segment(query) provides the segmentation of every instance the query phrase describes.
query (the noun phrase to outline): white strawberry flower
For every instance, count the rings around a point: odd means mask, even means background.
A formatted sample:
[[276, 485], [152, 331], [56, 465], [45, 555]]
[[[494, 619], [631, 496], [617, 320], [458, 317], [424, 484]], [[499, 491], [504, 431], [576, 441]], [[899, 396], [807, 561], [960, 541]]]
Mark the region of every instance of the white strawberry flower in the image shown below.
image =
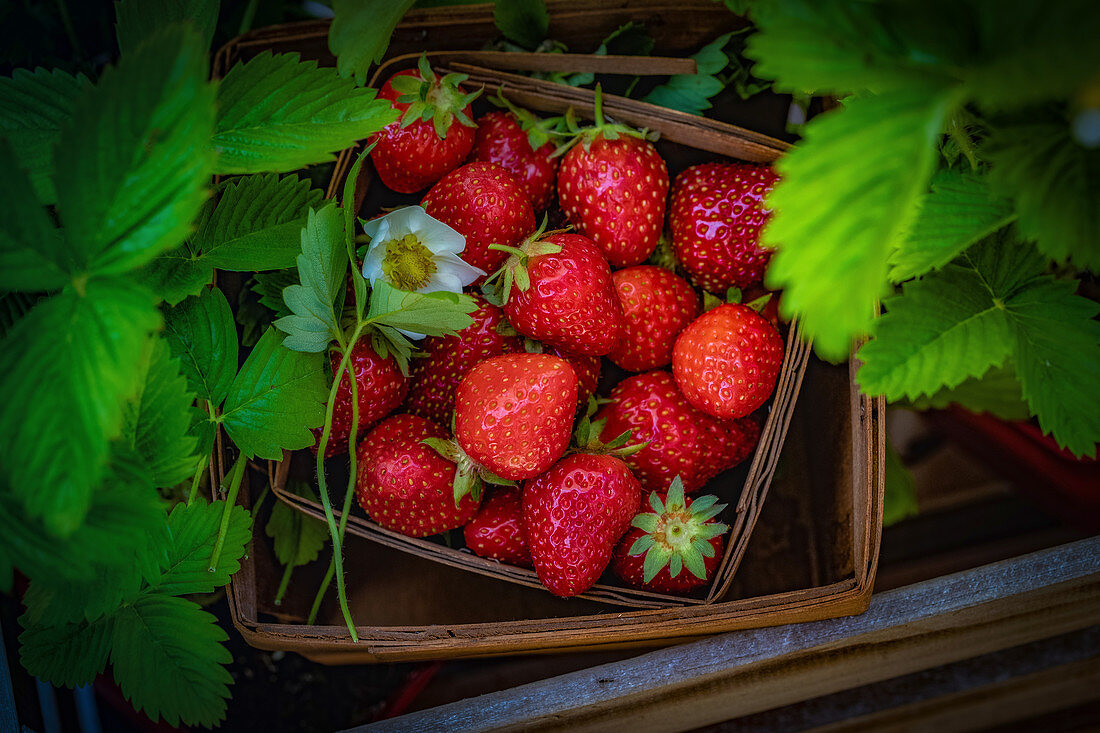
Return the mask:
[[373, 286], [377, 280], [384, 280], [399, 289], [411, 292], [424, 293], [443, 291], [461, 293], [462, 289], [487, 273], [468, 264], [458, 256], [465, 248], [466, 243], [464, 235], [432, 217], [421, 206], [408, 206], [393, 211], [379, 218], [364, 223], [363, 230], [371, 239], [363, 264], [363, 276]]

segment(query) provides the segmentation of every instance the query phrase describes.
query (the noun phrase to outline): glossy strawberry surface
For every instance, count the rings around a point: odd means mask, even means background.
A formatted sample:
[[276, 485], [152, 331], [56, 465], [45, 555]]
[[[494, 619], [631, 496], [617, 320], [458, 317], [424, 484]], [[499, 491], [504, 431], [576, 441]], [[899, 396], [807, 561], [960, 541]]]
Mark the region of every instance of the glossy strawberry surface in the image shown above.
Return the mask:
[[490, 274], [501, 266], [508, 253], [488, 248], [490, 244], [514, 245], [536, 229], [534, 214], [525, 189], [509, 171], [494, 163], [476, 162], [463, 165], [447, 174], [431, 188], [421, 203], [428, 214], [451, 227], [466, 237], [466, 246], [460, 257], [466, 262]]
[[517, 566], [533, 567], [526, 539], [526, 534], [522, 521], [522, 507], [519, 488], [495, 487], [482, 503], [478, 513], [464, 526], [464, 537], [467, 547], [477, 555]]
[[555, 151], [554, 144], [546, 143], [536, 149], [532, 149], [527, 133], [513, 114], [505, 111], [494, 111], [480, 117], [473, 147], [469, 160], [495, 163], [510, 171], [524, 187], [534, 210], [540, 212], [548, 208], [553, 198], [556, 176], [560, 158], [551, 156]]
[[601, 361], [599, 357], [589, 355], [575, 354], [556, 347], [551, 347], [545, 352], [558, 357], [568, 362], [573, 369], [578, 379], [578, 407], [582, 408], [586, 406], [590, 397], [595, 393], [600, 377], [602, 369]]
[[669, 184], [667, 168], [652, 143], [637, 137], [621, 135], [616, 139], [607, 139], [597, 134], [588, 144], [578, 143], [564, 155], [558, 174], [558, 193], [561, 207], [578, 232], [592, 239], [614, 267], [623, 267], [638, 264], [647, 258], [656, 246], [663, 228]]
[[522, 351], [522, 341], [518, 336], [501, 334], [500, 328], [504, 320], [502, 310], [479, 296], [473, 296], [478, 308], [470, 314], [474, 321], [471, 325], [451, 336], [427, 337], [420, 344], [425, 355], [412, 361], [409, 389], [405, 407], [408, 412], [428, 418], [445, 427], [450, 427], [455, 404], [455, 392], [460, 381], [478, 363], [489, 357]]
[[772, 394], [782, 365], [784, 347], [782, 339], [775, 327], [753, 309], [741, 304], [723, 304], [701, 315], [681, 333], [674, 347], [672, 369], [677, 385], [691, 404], [709, 414], [722, 418], [744, 417], [762, 406]]
[[431, 421], [414, 415], [401, 414], [390, 417], [377, 425], [358, 446], [356, 492], [359, 504], [373, 520], [384, 527], [403, 534], [416, 537], [432, 535], [461, 526], [471, 519], [478, 511], [478, 503], [467, 493], [456, 505], [452, 485], [456, 466], [420, 441], [429, 438], [447, 438], [447, 432]]
[[561, 233], [544, 236], [540, 241], [560, 245], [561, 252], [531, 257], [527, 266], [531, 286], [524, 291], [514, 286], [504, 308], [505, 315], [518, 332], [573, 353], [599, 356], [609, 353], [620, 338], [623, 322], [622, 307], [614, 287], [609, 266], [594, 243], [586, 237], [574, 234]]
[[613, 272], [612, 277], [624, 312], [624, 326], [621, 340], [608, 356], [612, 362], [624, 369], [637, 372], [663, 367], [670, 363], [674, 343], [679, 334], [699, 313], [698, 295], [686, 281], [666, 269], [649, 265], [640, 265]]
[[739, 163], [708, 163], [688, 168], [678, 175], [673, 187], [669, 219], [674, 253], [697, 285], [712, 292], [720, 293], [732, 286], [746, 288], [761, 281], [772, 252], [759, 245], [760, 232], [770, 216], [770, 210], [765, 207], [765, 197], [774, 186], [779, 176], [770, 167]]
[[524, 525], [534, 567], [541, 583], [555, 594], [563, 597], [576, 596], [592, 587], [608, 565], [615, 545], [626, 531], [640, 506], [640, 486], [625, 464], [617, 458], [607, 455], [573, 454], [561, 460], [548, 471], [525, 483], [522, 496]]
[[564, 452], [568, 445], [576, 406], [578, 383], [574, 370], [562, 359], [546, 354], [517, 353], [491, 357], [474, 366], [460, 383], [456, 391], [455, 432], [458, 444], [469, 457], [500, 477], [511, 480], [521, 480], [533, 477], [549, 468]]

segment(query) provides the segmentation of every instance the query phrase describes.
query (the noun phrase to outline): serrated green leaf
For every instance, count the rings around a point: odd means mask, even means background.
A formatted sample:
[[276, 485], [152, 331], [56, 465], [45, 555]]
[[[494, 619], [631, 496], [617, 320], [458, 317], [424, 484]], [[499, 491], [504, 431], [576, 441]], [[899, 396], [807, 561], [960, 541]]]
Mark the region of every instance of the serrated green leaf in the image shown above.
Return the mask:
[[60, 69], [39, 69], [32, 72], [24, 69], [16, 69], [10, 77], [0, 77], [0, 137], [9, 140], [21, 167], [29, 174], [38, 198], [43, 204], [56, 203], [56, 194], [52, 179], [54, 148], [60, 136], [60, 132], [72, 115], [76, 98], [91, 85], [83, 74], [73, 75]]
[[287, 334], [282, 344], [288, 349], [307, 352], [322, 352], [335, 340], [340, 337], [341, 330], [338, 299], [344, 292], [348, 267], [348, 258], [345, 252], [344, 218], [338, 208], [331, 204], [318, 211], [309, 210], [306, 226], [300, 230], [300, 253], [297, 258], [297, 269], [302, 283], [288, 286], [283, 292], [283, 300], [293, 314], [276, 320], [275, 326]]
[[191, 223], [207, 195], [207, 184], [212, 171], [212, 157], [205, 147], [214, 126], [214, 88], [207, 80], [207, 53], [194, 29], [172, 24], [157, 32], [105, 73], [97, 86], [78, 96], [72, 118], [62, 130], [56, 153], [56, 183], [59, 211], [71, 251], [79, 260], [78, 271], [119, 273], [143, 264], [162, 252], [179, 244], [189, 232]]
[[447, 335], [462, 330], [473, 323], [469, 314], [476, 310], [476, 303], [470, 296], [443, 291], [423, 294], [412, 293], [395, 288], [386, 281], [380, 279], [375, 282], [371, 295], [368, 317], [372, 322], [398, 329], [433, 336]]
[[185, 595], [199, 593], [209, 593], [227, 584], [232, 576], [240, 569], [239, 561], [244, 555], [251, 537], [251, 517], [248, 511], [235, 505], [230, 512], [230, 520], [216, 571], [209, 572], [210, 561], [219, 531], [225, 502], [221, 500], [208, 503], [200, 499], [189, 505], [182, 503], [175, 505], [168, 517], [168, 541], [156, 548], [156, 573], [147, 579], [151, 590], [166, 595]]
[[209, 50], [218, 18], [220, 0], [120, 0], [115, 3], [116, 29], [119, 48], [124, 56], [135, 51], [145, 39], [167, 24], [184, 21], [191, 23], [202, 39], [202, 48]]
[[1078, 266], [1100, 273], [1100, 177], [1100, 149], [1087, 150], [1072, 139], [1069, 124], [1062, 120], [1007, 126], [993, 129], [989, 143], [981, 151], [991, 162], [990, 181], [996, 191], [1012, 198], [1018, 213], [1018, 228], [1023, 237], [1035, 242], [1045, 255], [1061, 262], [1068, 260]]
[[306, 448], [316, 441], [309, 429], [318, 427], [324, 422], [324, 407], [328, 397], [326, 359], [320, 354], [293, 351], [281, 345], [282, 336], [271, 327], [260, 340], [241, 368], [230, 389], [223, 408], [222, 423], [230, 437], [245, 455], [276, 460], [282, 458], [282, 451]]
[[976, 413], [988, 413], [1006, 420], [1026, 420], [1031, 415], [1022, 395], [1021, 386], [1017, 377], [1015, 368], [1011, 361], [1007, 361], [1004, 365], [993, 367], [979, 377], [971, 377], [951, 389], [941, 389], [932, 395], [914, 400], [908, 405], [917, 410], [945, 409], [952, 405], [957, 405]]
[[[324, 522], [298, 511], [282, 501], [276, 501], [265, 529], [266, 536], [273, 538], [276, 557], [281, 564], [294, 567], [303, 565], [316, 560], [329, 538], [328, 528]], [[293, 487], [294, 493], [301, 495], [314, 501], [318, 501], [315, 493], [304, 483]]]
[[505, 37], [529, 50], [533, 50], [548, 36], [549, 16], [543, 0], [510, 0], [506, 2], [495, 2], [493, 10], [495, 23], [498, 29]]
[[655, 45], [655, 40], [642, 23], [630, 21], [620, 26], [605, 38], [595, 52], [598, 55], [650, 55]]
[[97, 567], [93, 576], [85, 580], [77, 580], [40, 577], [30, 584], [22, 600], [28, 612], [23, 617], [25, 627], [29, 624], [48, 626], [57, 626], [80, 621], [92, 622], [112, 612], [125, 602], [134, 599], [142, 588], [142, 576], [138, 563], [126, 562], [113, 565]]
[[915, 481], [913, 475], [905, 465], [888, 439], [886, 444], [885, 479], [885, 491], [883, 509], [883, 527], [890, 526], [907, 517], [917, 514], [918, 510]]
[[887, 291], [887, 257], [907, 231], [921, 193], [927, 188], [935, 158], [935, 143], [953, 98], [952, 90], [941, 87], [916, 87], [880, 95], [853, 99], [843, 108], [821, 116], [806, 125], [805, 139], [776, 164], [781, 179], [767, 199], [775, 214], [761, 236], [764, 245], [777, 249], [765, 278], [770, 290], [784, 289], [779, 308], [786, 317], [797, 313], [818, 354], [833, 361], [845, 358], [853, 339], [869, 330], [877, 299]]
[[79, 526], [91, 502], [92, 491], [104, 475], [111, 441], [121, 433], [123, 404], [136, 393], [140, 376], [139, 359], [160, 320], [149, 291], [122, 279], [94, 279], [84, 284], [83, 294], [71, 289], [39, 302], [0, 342], [0, 369], [5, 375], [6, 396], [0, 409], [0, 480], [22, 498], [28, 517], [44, 520], [51, 533], [60, 536], [70, 535]]
[[213, 282], [213, 267], [200, 258], [194, 258], [185, 245], [171, 250], [158, 256], [137, 271], [137, 278], [148, 285], [156, 294], [170, 305], [176, 305], [188, 297], [198, 295]]
[[233, 680], [224, 666], [233, 660], [222, 644], [228, 637], [217, 625], [215, 617], [187, 599], [150, 593], [141, 597], [115, 615], [110, 658], [115, 679], [125, 696], [137, 710], [144, 712], [154, 720], [162, 718], [173, 726], [180, 724], [212, 726], [223, 719], [229, 694], [227, 686]]
[[253, 277], [252, 290], [259, 295], [259, 302], [275, 313], [276, 317], [284, 317], [292, 314], [283, 298], [283, 293], [286, 287], [300, 282], [300, 277], [296, 267], [270, 272], [258, 273]]
[[237, 332], [228, 302], [220, 289], [209, 289], [165, 311], [166, 331], [165, 335], [173, 356], [179, 359], [181, 369], [190, 390], [200, 398], [216, 405], [220, 404], [228, 393], [236, 373], [238, 346]]
[[359, 85], [366, 84], [371, 66], [381, 61], [386, 52], [395, 28], [405, 14], [413, 5], [416, 0], [334, 0], [332, 4], [334, 15], [329, 32], [329, 48], [336, 57], [339, 74], [344, 77], [353, 77]]
[[1016, 217], [1010, 201], [992, 194], [986, 176], [952, 170], [941, 170], [933, 178], [930, 192], [924, 195], [917, 217], [908, 236], [891, 256], [891, 279], [898, 283], [945, 265], [967, 248], [1011, 222]]
[[245, 173], [268, 171], [285, 172], [334, 159], [334, 152], [349, 147], [397, 119], [397, 114], [388, 101], [375, 99], [375, 90], [356, 87], [353, 81], [341, 78], [332, 68], [318, 68], [316, 61], [300, 61], [298, 55], [263, 52], [247, 62], [233, 66], [218, 88], [218, 119], [211, 145], [217, 153], [216, 172], [220, 174]]
[[112, 617], [104, 617], [91, 623], [85, 621], [64, 623], [55, 626], [31, 624], [25, 615], [19, 619], [25, 630], [19, 636], [20, 646], [19, 651], [21, 663], [31, 675], [55, 685], [71, 688], [90, 684], [106, 665], [110, 648], [114, 622]]
[[35, 196], [28, 176], [17, 164], [14, 151], [8, 141], [0, 136], [0, 170], [5, 171], [0, 180], [0, 232], [0, 289], [29, 292], [58, 289], [70, 280], [67, 271], [72, 264], [62, 236], [50, 219], [46, 210]]
[[711, 107], [709, 99], [723, 90], [725, 84], [716, 77], [729, 63], [729, 58], [723, 50], [733, 34], [728, 33], [720, 36], [691, 57], [696, 61], [697, 74], [672, 75], [668, 82], [655, 88], [643, 98], [643, 101], [694, 114], [700, 114]]

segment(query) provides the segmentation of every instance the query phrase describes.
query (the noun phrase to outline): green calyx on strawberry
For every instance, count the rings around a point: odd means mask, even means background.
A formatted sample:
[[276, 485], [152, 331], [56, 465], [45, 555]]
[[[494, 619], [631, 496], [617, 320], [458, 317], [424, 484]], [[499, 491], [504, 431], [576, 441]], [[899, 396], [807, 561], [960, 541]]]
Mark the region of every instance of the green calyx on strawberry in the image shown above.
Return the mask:
[[511, 295], [513, 283], [521, 292], [530, 288], [530, 280], [527, 268], [531, 259], [543, 255], [560, 253], [562, 248], [560, 244], [544, 241], [540, 241], [542, 237], [564, 232], [569, 230], [560, 230], [546, 231], [548, 219], [544, 216], [539, 228], [516, 247], [500, 244], [492, 244], [487, 248], [508, 253], [510, 255], [503, 265], [486, 280], [482, 287], [483, 296], [492, 304], [502, 306], [507, 303]]
[[555, 155], [562, 155], [578, 141], [587, 151], [597, 136], [607, 140], [616, 140], [622, 137], [633, 137], [654, 142], [657, 138], [657, 133], [644, 129], [640, 130], [635, 128], [605, 119], [603, 113], [602, 85], [597, 84], [595, 88], [593, 108], [594, 124], [582, 127], [578, 123], [575, 112], [570, 107], [564, 118], [564, 126], [573, 137], [557, 149]]
[[715, 557], [715, 550], [711, 540], [724, 534], [730, 528], [723, 523], [710, 521], [728, 506], [717, 502], [717, 497], [708, 495], [686, 502], [682, 483], [678, 476], [670, 486], [664, 502], [657, 492], [650, 493], [649, 503], [653, 511], [637, 514], [630, 524], [645, 533], [634, 541], [626, 554], [637, 557], [644, 553], [643, 578], [645, 583], [651, 582], [663, 568], [668, 568], [669, 576], [674, 579], [685, 569], [701, 581], [706, 579], [705, 559]]
[[586, 413], [578, 421], [573, 434], [574, 447], [570, 452], [581, 452], [591, 454], [604, 454], [622, 458], [631, 456], [643, 450], [649, 445], [649, 441], [639, 442], [632, 440], [633, 429], [628, 429], [605, 443], [601, 438], [607, 423], [607, 417], [593, 421], [592, 418], [603, 404], [607, 404], [608, 400], [589, 397]]
[[464, 496], [469, 495], [476, 502], [480, 501], [485, 482], [497, 486], [516, 487], [516, 483], [496, 475], [473, 459], [460, 447], [455, 439], [437, 438], [426, 438], [420, 442], [431, 448], [446, 460], [456, 464], [455, 476], [452, 482], [455, 505], [458, 507]]
[[568, 135], [563, 129], [566, 123], [563, 116], [544, 118], [539, 117], [528, 110], [516, 106], [504, 96], [502, 87], [495, 97], [488, 98], [491, 103], [498, 107], [508, 110], [519, 124], [521, 130], [526, 134], [531, 150], [535, 151], [554, 140]]
[[458, 87], [468, 79], [468, 75], [453, 73], [438, 77], [428, 63], [426, 55], [421, 55], [417, 66], [421, 79], [411, 76], [397, 76], [392, 81], [393, 88], [401, 94], [396, 101], [409, 105], [402, 116], [401, 127], [407, 127], [418, 120], [431, 120], [438, 136], [443, 140], [455, 120], [468, 127], [477, 127], [464, 110], [481, 94], [481, 89], [468, 94]]
[[736, 287], [731, 287], [726, 291], [726, 296], [724, 300], [708, 291], [703, 291], [703, 312], [707, 312], [719, 306], [727, 303], [732, 304], [742, 304], [750, 308], [758, 313], [763, 313], [764, 308], [768, 305], [772, 297], [772, 293], [767, 293], [748, 302], [743, 303], [743, 294], [741, 289]]

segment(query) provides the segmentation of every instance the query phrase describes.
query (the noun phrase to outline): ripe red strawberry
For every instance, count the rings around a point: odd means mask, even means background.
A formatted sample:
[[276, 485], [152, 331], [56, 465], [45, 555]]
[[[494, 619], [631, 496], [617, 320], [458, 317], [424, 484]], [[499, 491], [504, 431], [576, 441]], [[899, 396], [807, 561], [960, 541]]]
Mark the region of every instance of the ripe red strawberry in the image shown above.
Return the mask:
[[452, 484], [456, 466], [421, 441], [429, 438], [444, 439], [447, 432], [434, 423], [418, 416], [401, 414], [390, 417], [374, 428], [357, 448], [356, 496], [360, 504], [370, 517], [384, 527], [414, 537], [428, 536], [461, 526], [471, 519], [477, 511], [480, 497], [469, 494], [456, 496]]
[[558, 174], [558, 193], [561, 207], [578, 232], [594, 240], [610, 263], [616, 267], [635, 265], [645, 260], [656, 246], [663, 228], [669, 182], [667, 167], [653, 145], [639, 132], [625, 126], [605, 123], [601, 115], [600, 94], [597, 89], [595, 117], [597, 125], [583, 132], [580, 141], [564, 155]]
[[760, 232], [770, 215], [770, 210], [765, 208], [764, 199], [779, 178], [772, 168], [742, 163], [708, 163], [685, 169], [675, 180], [669, 217], [674, 253], [697, 285], [712, 292], [723, 292], [731, 286], [746, 288], [761, 280], [772, 253], [759, 245]]
[[477, 515], [465, 525], [464, 534], [467, 547], [477, 555], [510, 564], [526, 567], [533, 567], [522, 521], [522, 507], [519, 489], [503, 487], [494, 489], [482, 503]]
[[[390, 189], [403, 193], [413, 193], [427, 187], [461, 164], [472, 148], [475, 135], [470, 104], [479, 92], [468, 94], [459, 84], [468, 77], [452, 73], [440, 79], [432, 71], [422, 55], [418, 70], [405, 70], [393, 75], [379, 90], [377, 98], [391, 101], [391, 106], [402, 114], [401, 120], [389, 124], [373, 138], [375, 145], [370, 154], [381, 181]], [[420, 89], [426, 80], [429, 87], [425, 90]]]
[[613, 456], [578, 453], [567, 456], [546, 472], [525, 484], [522, 496], [524, 524], [535, 570], [542, 584], [557, 596], [570, 597], [585, 592], [595, 583], [609, 563], [613, 549], [628, 527], [640, 504], [640, 486], [625, 464]]
[[622, 338], [608, 357], [613, 363], [629, 371], [643, 371], [663, 367], [671, 362], [672, 348], [678, 335], [699, 313], [698, 296], [687, 282], [664, 268], [648, 265], [640, 265], [616, 271], [612, 275], [624, 312], [624, 326]]
[[685, 500], [682, 484], [674, 480], [663, 502], [656, 491], [649, 496], [652, 511], [640, 513], [632, 519], [630, 528], [616, 547], [613, 554], [612, 570], [622, 580], [633, 587], [660, 593], [685, 594], [707, 582], [712, 576], [722, 557], [725, 545], [724, 533], [729, 529], [727, 525], [712, 521], [727, 505], [717, 504], [717, 497], [708, 496]]
[[601, 361], [599, 357], [595, 356], [572, 353], [556, 347], [550, 347], [546, 353], [556, 356], [568, 362], [573, 369], [578, 379], [578, 407], [582, 408], [588, 404], [588, 400], [594, 393], [597, 387], [601, 373]]
[[553, 198], [556, 175], [560, 159], [551, 155], [556, 151], [539, 119], [525, 110], [493, 111], [477, 119], [478, 127], [473, 148], [470, 154], [470, 161], [484, 161], [497, 164], [508, 170], [521, 182], [528, 194], [532, 206], [537, 213], [548, 208]]
[[523, 480], [544, 472], [563, 454], [569, 443], [578, 390], [576, 374], [566, 361], [547, 354], [518, 353], [491, 357], [474, 366], [460, 383], [456, 391], [455, 434], [459, 446], [469, 458], [498, 476], [510, 480]]
[[[378, 421], [397, 408], [405, 398], [409, 388], [408, 379], [403, 375], [392, 355], [382, 358], [375, 352], [368, 339], [360, 339], [352, 350], [348, 368], [356, 375], [359, 421], [357, 436], [363, 436]], [[325, 454], [326, 458], [346, 452], [351, 430], [352, 411], [351, 406], [351, 383], [346, 372], [336, 393], [331, 431]], [[335, 351], [330, 354], [330, 363], [334, 376], [339, 366], [341, 355]], [[322, 429], [318, 428], [312, 431], [320, 441]], [[315, 443], [313, 450], [318, 450]]]
[[420, 344], [425, 356], [412, 361], [408, 396], [404, 406], [408, 412], [428, 418], [445, 427], [450, 427], [455, 404], [455, 392], [459, 383], [474, 365], [489, 357], [523, 350], [519, 336], [502, 334], [500, 328], [504, 321], [502, 309], [474, 295], [478, 307], [471, 315], [474, 321], [471, 325], [451, 336], [425, 338]]
[[[573, 353], [599, 356], [607, 354], [619, 340], [622, 327], [622, 307], [615, 291], [608, 264], [590, 238], [575, 234], [558, 233], [530, 239], [505, 264], [505, 315], [514, 328], [522, 334]], [[514, 280], [517, 288], [509, 287]]]
[[691, 406], [677, 387], [671, 374], [666, 371], [654, 371], [626, 378], [611, 391], [609, 402], [595, 415], [594, 422], [604, 422], [600, 437], [605, 443], [628, 430], [632, 431], [629, 444], [649, 442], [643, 449], [624, 458], [645, 491], [665, 491], [674, 477], [680, 476], [686, 493], [699, 491], [715, 475], [736, 465], [753, 452], [759, 435], [759, 428], [748, 418], [736, 421], [717, 419]]
[[468, 263], [489, 273], [498, 269], [508, 255], [503, 251], [488, 248], [490, 244], [514, 245], [536, 230], [536, 222], [526, 191], [511, 173], [494, 163], [476, 162], [460, 166], [443, 177], [428, 193], [421, 203], [429, 215], [448, 225], [466, 237], [466, 246], [460, 257]]
[[705, 313], [694, 321], [681, 333], [674, 346], [672, 368], [677, 384], [689, 402], [704, 412], [722, 418], [744, 417], [762, 406], [773, 392], [783, 359], [783, 341], [777, 330], [761, 315], [746, 305], [726, 303]]

